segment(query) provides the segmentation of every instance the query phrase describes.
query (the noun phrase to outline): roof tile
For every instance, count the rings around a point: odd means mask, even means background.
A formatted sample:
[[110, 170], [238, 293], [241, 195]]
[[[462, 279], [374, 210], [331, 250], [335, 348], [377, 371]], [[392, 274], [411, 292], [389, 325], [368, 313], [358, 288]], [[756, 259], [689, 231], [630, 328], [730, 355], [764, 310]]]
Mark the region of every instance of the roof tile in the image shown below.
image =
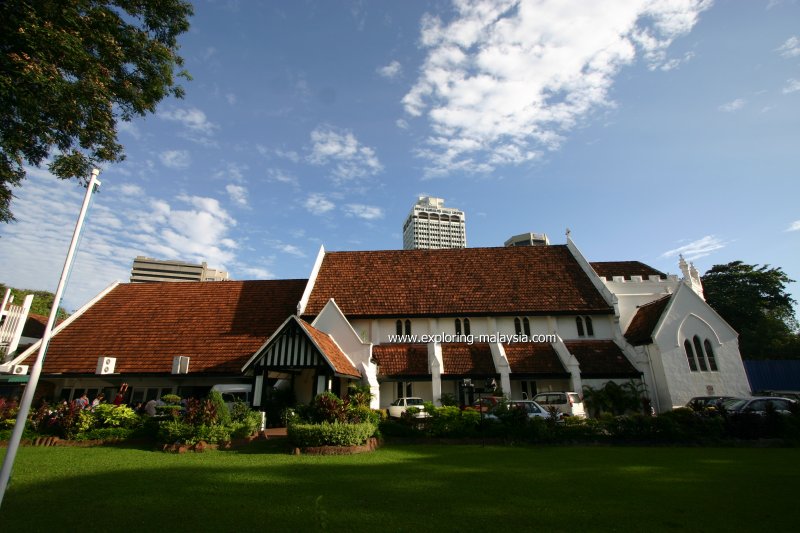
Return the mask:
[[668, 295], [649, 303], [639, 306], [625, 333], [626, 339], [633, 345], [643, 345], [652, 343], [652, 334], [659, 320], [669, 303], [672, 295]]
[[43, 369], [44, 374], [94, 374], [98, 358], [102, 356], [116, 357], [115, 373], [171, 373], [173, 356], [190, 356], [189, 373], [238, 373], [247, 360], [288, 316], [293, 314], [305, 288], [306, 280], [268, 280], [264, 281], [244, 281], [120, 284], [51, 339]]
[[385, 344], [373, 346], [372, 355], [379, 365], [379, 375], [390, 377], [399, 376], [430, 376], [428, 365], [428, 352], [427, 345], [422, 343], [410, 344]]
[[347, 317], [410, 316], [443, 316], [500, 314], [605, 313], [613, 312], [565, 245], [535, 247], [475, 248], [432, 250], [405, 250], [334, 252], [326, 252], [305, 311], [306, 316], [315, 316], [332, 297]]
[[635, 369], [616, 343], [612, 340], [584, 340], [582, 341], [563, 341], [567, 348], [578, 360], [582, 378], [633, 378], [638, 377], [642, 374]]

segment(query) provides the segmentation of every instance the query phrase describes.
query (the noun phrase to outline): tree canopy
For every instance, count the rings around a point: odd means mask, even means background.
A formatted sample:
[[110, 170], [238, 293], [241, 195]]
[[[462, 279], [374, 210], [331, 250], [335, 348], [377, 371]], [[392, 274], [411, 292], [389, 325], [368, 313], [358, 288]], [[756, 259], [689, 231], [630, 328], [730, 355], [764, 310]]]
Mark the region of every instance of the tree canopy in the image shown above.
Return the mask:
[[25, 165], [39, 166], [49, 158], [49, 170], [60, 179], [77, 178], [87, 184], [92, 167], [104, 162], [121, 161], [124, 157], [123, 147], [117, 141], [117, 120], [127, 121], [154, 111], [158, 102], [168, 95], [183, 96], [175, 77], [189, 78], [178, 52], [177, 37], [188, 30], [193, 8], [189, 2], [181, 0], [29, 0], [0, 2], [0, 167], [0, 222], [14, 220], [10, 208], [12, 188], [20, 185], [26, 174]]
[[723, 265], [714, 265], [702, 278], [706, 300], [740, 335], [740, 350], [743, 357], [752, 359], [765, 358], [800, 358], [800, 342], [797, 331], [798, 324], [792, 307], [796, 302], [787, 292], [787, 285], [793, 282], [781, 268], [771, 268], [767, 265], [748, 265], [739, 260]]
[[[0, 302], [9, 287], [10, 289], [16, 305], [21, 305], [27, 295], [31, 294], [35, 295], [31, 303], [30, 313], [48, 317], [51, 311], [55, 295], [51, 292], [39, 290], [21, 289], [10, 287], [0, 282]], [[57, 319], [62, 320], [69, 317], [69, 313], [62, 307], [59, 308]]]

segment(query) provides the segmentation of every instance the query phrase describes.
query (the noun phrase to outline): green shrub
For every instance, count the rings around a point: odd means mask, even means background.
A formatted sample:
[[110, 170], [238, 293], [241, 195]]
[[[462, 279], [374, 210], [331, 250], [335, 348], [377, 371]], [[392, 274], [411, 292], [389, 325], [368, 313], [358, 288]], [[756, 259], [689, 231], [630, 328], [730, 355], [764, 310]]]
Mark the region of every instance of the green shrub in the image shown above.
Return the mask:
[[194, 433], [189, 441], [186, 442], [189, 444], [194, 444], [200, 441], [204, 441], [208, 443], [219, 444], [231, 441], [231, 426], [219, 425], [201, 425], [194, 428]]
[[450, 407], [448, 406], [454, 407], [458, 407], [459, 403], [458, 399], [455, 394], [449, 393], [443, 393], [440, 398], [440, 402], [441, 406]]
[[114, 439], [121, 440], [125, 440], [131, 437], [134, 433], [136, 429], [121, 427], [108, 427], [104, 428], [97, 428], [75, 435], [74, 440], [110, 440]]
[[319, 424], [291, 424], [287, 431], [289, 439], [295, 446], [302, 447], [331, 446], [354, 446], [363, 444], [375, 433], [377, 426], [370, 422], [366, 422], [355, 424], [349, 424], [336, 422], [332, 423], [323, 422]]
[[164, 403], [172, 405], [180, 405], [181, 399], [181, 397], [177, 395], [173, 394], [169, 394], [161, 396], [161, 399]]
[[229, 410], [220, 392], [215, 390], [209, 391], [208, 398], [209, 402], [213, 405], [216, 411], [216, 423], [220, 425], [229, 425], [231, 421]]
[[118, 406], [106, 403], [96, 406], [93, 411], [94, 414], [100, 427], [116, 427], [131, 428], [141, 424], [141, 420], [140, 416], [136, 414], [135, 410], [127, 406], [122, 405]]
[[195, 432], [195, 427], [188, 423], [183, 422], [179, 420], [167, 420], [159, 423], [159, 427], [157, 435], [158, 442], [169, 444], [183, 444], [191, 441]]

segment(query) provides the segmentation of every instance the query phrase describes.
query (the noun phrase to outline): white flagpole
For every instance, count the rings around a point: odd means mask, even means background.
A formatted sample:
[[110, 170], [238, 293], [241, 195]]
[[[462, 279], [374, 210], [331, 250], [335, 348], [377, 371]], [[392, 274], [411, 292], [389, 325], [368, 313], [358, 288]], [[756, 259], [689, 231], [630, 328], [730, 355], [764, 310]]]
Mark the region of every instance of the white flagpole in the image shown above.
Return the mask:
[[29, 380], [25, 388], [21, 401], [16, 421], [7, 449], [0, 474], [0, 506], [2, 501], [9, 483], [15, 458], [22, 436], [38, 382], [58, 310], [77, 247], [83, 224], [94, 191], [102, 184], [97, 178], [99, 174], [99, 169], [93, 169], [86, 193], [54, 298], [53, 304], [41, 343], [37, 358], [31, 370]]

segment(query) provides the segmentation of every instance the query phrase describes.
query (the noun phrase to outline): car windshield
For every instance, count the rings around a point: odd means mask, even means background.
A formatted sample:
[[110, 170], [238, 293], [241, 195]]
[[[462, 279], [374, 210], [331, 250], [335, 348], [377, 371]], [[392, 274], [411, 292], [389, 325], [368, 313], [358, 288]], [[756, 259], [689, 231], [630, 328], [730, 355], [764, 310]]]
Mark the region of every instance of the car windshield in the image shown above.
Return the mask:
[[749, 401], [745, 399], [732, 399], [724, 402], [723, 406], [727, 409], [732, 410], [738, 410], [742, 408]]

